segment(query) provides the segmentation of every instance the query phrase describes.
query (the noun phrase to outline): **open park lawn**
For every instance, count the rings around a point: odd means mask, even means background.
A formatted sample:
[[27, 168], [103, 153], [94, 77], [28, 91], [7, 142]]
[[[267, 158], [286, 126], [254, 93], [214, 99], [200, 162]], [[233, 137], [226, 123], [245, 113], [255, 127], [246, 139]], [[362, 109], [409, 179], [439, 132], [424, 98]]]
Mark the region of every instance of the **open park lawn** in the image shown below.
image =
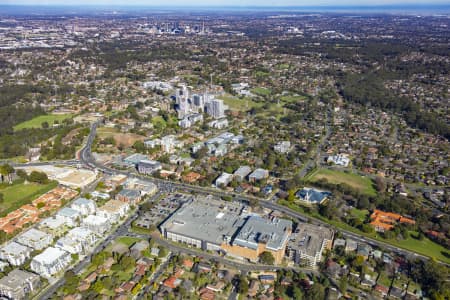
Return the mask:
[[43, 194], [49, 191], [57, 186], [57, 182], [52, 182], [43, 185], [35, 183], [17, 183], [9, 186], [3, 185], [0, 187], [0, 191], [3, 195], [3, 201], [0, 205], [0, 215], [3, 216], [16, 209], [24, 205], [29, 203]]
[[224, 104], [228, 106], [230, 110], [235, 111], [245, 111], [249, 110], [252, 108], [262, 107], [263, 103], [253, 101], [251, 98], [247, 97], [241, 98], [243, 99], [227, 94], [218, 97], [216, 98], [223, 100]]
[[372, 180], [370, 178], [361, 176], [353, 173], [349, 173], [338, 171], [326, 169], [319, 169], [307, 176], [308, 181], [313, 182], [317, 181], [321, 179], [326, 179], [329, 183], [334, 184], [339, 184], [344, 183], [357, 190], [361, 192], [370, 196], [375, 196], [376, 192], [373, 186]]
[[50, 128], [54, 123], [56, 121], [60, 122], [66, 119], [73, 117], [73, 115], [71, 114], [50, 114], [48, 115], [44, 115], [38, 116], [30, 120], [26, 121], [23, 122], [15, 126], [14, 125], [14, 130], [17, 131], [22, 129], [35, 128], [42, 128], [42, 124], [43, 122], [47, 122], [49, 124]]

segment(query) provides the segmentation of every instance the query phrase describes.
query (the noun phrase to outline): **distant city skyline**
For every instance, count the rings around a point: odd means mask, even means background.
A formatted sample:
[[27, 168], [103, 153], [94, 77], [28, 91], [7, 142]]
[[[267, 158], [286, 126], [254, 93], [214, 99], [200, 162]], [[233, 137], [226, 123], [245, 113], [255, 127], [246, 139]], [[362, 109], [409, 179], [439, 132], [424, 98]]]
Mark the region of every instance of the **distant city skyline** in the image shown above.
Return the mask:
[[402, 5], [408, 6], [423, 5], [441, 5], [448, 4], [448, 0], [434, 0], [430, 1], [424, 0], [353, 0], [347, 0], [337, 3], [332, 0], [318, 0], [314, 1], [308, 0], [215, 0], [211, 1], [205, 0], [192, 0], [188, 3], [184, 0], [173, 0], [169, 2], [152, 1], [144, 0], [130, 0], [128, 1], [120, 0], [36, 0], [0, 0], [0, 5], [36, 5], [40, 6], [51, 5], [70, 5], [77, 6], [92, 5], [129, 6], [171, 6], [169, 7], [178, 6], [187, 7], [204, 6], [208, 7], [213, 6], [226, 6], [247, 7], [251, 6], [266, 7], [300, 6], [331, 6], [335, 7], [356, 6], [379, 6]]

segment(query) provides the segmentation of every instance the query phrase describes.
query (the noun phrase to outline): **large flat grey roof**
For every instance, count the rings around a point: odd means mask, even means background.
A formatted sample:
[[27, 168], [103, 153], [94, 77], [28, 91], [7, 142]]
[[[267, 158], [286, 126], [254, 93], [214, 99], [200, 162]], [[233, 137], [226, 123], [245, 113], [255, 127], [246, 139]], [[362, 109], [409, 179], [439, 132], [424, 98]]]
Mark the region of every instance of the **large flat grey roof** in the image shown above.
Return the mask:
[[310, 256], [315, 256], [322, 248], [324, 240], [332, 240], [333, 236], [333, 232], [328, 228], [305, 223], [300, 223], [295, 232], [291, 236], [289, 243], [289, 248], [295, 249], [304, 253]]
[[224, 241], [224, 236], [232, 237], [238, 227], [242, 225], [243, 221], [240, 215], [243, 206], [235, 203], [225, 203], [213, 200], [207, 202], [201, 201], [194, 201], [189, 204], [183, 206], [164, 222], [160, 227], [165, 229], [166, 231], [219, 245]]
[[267, 248], [276, 251], [282, 248], [289, 236], [292, 229], [292, 222], [289, 220], [274, 218], [270, 219], [257, 216], [250, 216], [245, 223], [237, 235], [232, 244], [253, 249], [257, 249], [258, 243], [265, 243]]

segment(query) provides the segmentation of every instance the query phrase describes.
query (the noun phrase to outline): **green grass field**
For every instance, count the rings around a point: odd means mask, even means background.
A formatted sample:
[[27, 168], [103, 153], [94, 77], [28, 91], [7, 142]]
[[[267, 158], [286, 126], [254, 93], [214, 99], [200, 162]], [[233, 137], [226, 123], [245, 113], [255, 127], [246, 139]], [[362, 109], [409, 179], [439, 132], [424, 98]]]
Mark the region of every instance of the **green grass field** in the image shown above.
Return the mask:
[[48, 122], [49, 126], [51, 127], [54, 123], [56, 121], [60, 122], [66, 119], [74, 117], [73, 116], [73, 114], [63, 114], [59, 115], [55, 114], [51, 114], [47, 115], [44, 115], [38, 116], [30, 120], [21, 123], [15, 126], [14, 127], [15, 132], [16, 131], [24, 129], [33, 128], [41, 128], [43, 122]]
[[306, 100], [306, 97], [302, 96], [286, 95], [285, 96], [281, 96], [280, 100], [283, 102], [288, 103], [295, 103]]
[[256, 88], [251, 89], [251, 92], [258, 95], [266, 96], [271, 94], [271, 90], [269, 89], [264, 88], [260, 87], [256, 87]]
[[103, 127], [99, 127], [96, 132], [97, 134], [100, 138], [104, 138], [112, 136], [116, 133], [120, 132], [119, 131], [117, 128]]
[[369, 211], [367, 210], [362, 210], [355, 208], [353, 208], [350, 212], [351, 215], [356, 218], [360, 219], [361, 221], [365, 221], [367, 216], [369, 213]]
[[124, 236], [117, 238], [116, 241], [124, 244], [128, 246], [129, 247], [135, 243], [141, 240], [142, 239], [131, 237]]
[[38, 184], [34, 183], [20, 183], [11, 185], [4, 188], [0, 189], [0, 193], [2, 193], [4, 198], [3, 202], [0, 206], [0, 216], [3, 216], [16, 209], [26, 204], [31, 203], [31, 201], [37, 198], [41, 195], [56, 187], [58, 183], [54, 182], [50, 182], [49, 184], [43, 185]]
[[216, 98], [223, 100], [224, 104], [228, 106], [230, 110], [239, 111], [246, 111], [254, 107], [257, 108], [262, 106], [264, 104], [253, 101], [251, 98], [246, 97], [242, 99], [227, 94]]
[[310, 174], [306, 176], [306, 179], [311, 182], [315, 182], [321, 179], [326, 179], [329, 183], [333, 184], [337, 184], [344, 183], [357, 190], [361, 192], [370, 196], [376, 196], [376, 191], [373, 186], [372, 180], [367, 177], [363, 177], [353, 173], [349, 173], [338, 171], [326, 169], [319, 169], [314, 171]]

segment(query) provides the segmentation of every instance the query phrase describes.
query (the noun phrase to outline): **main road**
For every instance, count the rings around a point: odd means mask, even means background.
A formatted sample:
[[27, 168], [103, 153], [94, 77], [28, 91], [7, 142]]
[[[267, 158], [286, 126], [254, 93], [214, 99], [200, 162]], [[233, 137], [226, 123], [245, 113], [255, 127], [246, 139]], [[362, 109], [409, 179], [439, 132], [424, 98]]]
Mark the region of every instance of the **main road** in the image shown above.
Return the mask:
[[[137, 174], [128, 170], [118, 170], [109, 168], [97, 162], [92, 158], [91, 151], [92, 143], [95, 137], [98, 124], [94, 123], [91, 127], [90, 133], [88, 137], [86, 145], [79, 151], [79, 160], [90, 168], [95, 168], [107, 174], [123, 174], [131, 177], [135, 177], [143, 180], [150, 181], [158, 185], [162, 189], [167, 190], [167, 188], [174, 189], [185, 192], [193, 192], [205, 194], [209, 194], [220, 197], [229, 197], [230, 194], [217, 189], [206, 187], [202, 187], [156, 178], [151, 178]], [[285, 206], [276, 203], [272, 201], [252, 196], [248, 196], [238, 195], [238, 200], [250, 202], [257, 200], [262, 207], [274, 210], [278, 210], [288, 216], [303, 222], [309, 222], [316, 225], [332, 228], [329, 224], [321, 220], [300, 213]], [[339, 229], [342, 233], [344, 237], [352, 239], [385, 249], [396, 253], [405, 256], [425, 259], [429, 259], [429, 257], [377, 240], [349, 231], [343, 229]]]

